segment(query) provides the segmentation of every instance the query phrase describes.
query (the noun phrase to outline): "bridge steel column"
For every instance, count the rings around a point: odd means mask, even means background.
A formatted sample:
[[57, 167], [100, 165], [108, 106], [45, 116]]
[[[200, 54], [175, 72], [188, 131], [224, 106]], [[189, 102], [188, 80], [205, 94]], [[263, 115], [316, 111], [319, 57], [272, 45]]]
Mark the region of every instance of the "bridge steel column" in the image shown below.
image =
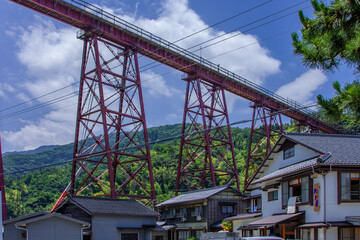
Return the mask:
[[199, 77], [195, 75], [184, 79], [187, 83], [182, 129], [176, 186], [176, 194], [183, 188], [190, 190], [216, 186], [220, 184], [235, 183], [237, 189], [240, 191], [239, 181], [229, 121], [225, 97], [224, 88], [215, 84], [209, 84]]
[[252, 122], [250, 136], [246, 169], [244, 183], [244, 190], [247, 185], [255, 172], [261, 164], [272, 148], [276, 142], [280, 134], [283, 133], [283, 128], [281, 119], [281, 115], [259, 103], [254, 103], [253, 108]]
[[146, 205], [151, 205], [155, 208], [156, 202], [153, 174], [147, 131], [138, 62], [137, 52], [129, 47], [123, 47], [108, 41], [95, 34], [84, 33], [80, 36], [84, 42], [76, 127], [72, 175], [70, 193], [77, 195], [89, 195], [93, 194], [110, 198], [125, 197], [134, 198], [141, 201]]
[[7, 220], [7, 216], [6, 199], [5, 185], [4, 178], [3, 164], [2, 157], [1, 140], [1, 134], [0, 137], [0, 189], [1, 193], [2, 207], [1, 205], [2, 211], [2, 218], [3, 220]]

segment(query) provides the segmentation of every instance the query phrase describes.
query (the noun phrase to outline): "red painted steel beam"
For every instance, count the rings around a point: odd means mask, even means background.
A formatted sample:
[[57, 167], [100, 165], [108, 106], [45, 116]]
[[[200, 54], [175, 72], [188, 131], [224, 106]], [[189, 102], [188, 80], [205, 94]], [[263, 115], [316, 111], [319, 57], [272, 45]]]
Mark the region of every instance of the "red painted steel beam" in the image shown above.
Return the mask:
[[7, 220], [7, 215], [6, 200], [5, 187], [4, 178], [3, 163], [2, 158], [1, 141], [1, 134], [0, 136], [0, 187], [2, 202], [2, 218], [3, 220]]
[[130, 46], [136, 49], [139, 53], [159, 62], [169, 66], [187, 74], [191, 74], [195, 73], [208, 83], [217, 84], [223, 86], [225, 90], [233, 93], [253, 102], [259, 102], [266, 107], [275, 111], [280, 111], [284, 115], [298, 121], [305, 121], [309, 125], [317, 128], [326, 133], [343, 133], [344, 131], [338, 127], [320, 120], [306, 109], [301, 109], [302, 106], [293, 101], [286, 99], [259, 86], [229, 71], [175, 45], [131, 24], [81, 0], [67, 2], [59, 0], [8, 0], [23, 6], [87, 32], [94, 32], [115, 43], [124, 46]]

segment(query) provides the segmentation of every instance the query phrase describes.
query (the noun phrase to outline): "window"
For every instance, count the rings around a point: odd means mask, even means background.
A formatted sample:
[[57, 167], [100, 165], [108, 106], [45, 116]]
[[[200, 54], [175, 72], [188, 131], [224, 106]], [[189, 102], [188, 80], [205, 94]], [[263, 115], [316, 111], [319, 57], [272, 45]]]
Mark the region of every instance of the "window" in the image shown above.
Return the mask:
[[278, 190], [273, 191], [269, 192], [268, 193], [268, 201], [271, 201], [278, 200]]
[[227, 214], [229, 214], [230, 212], [230, 214], [234, 212], [234, 206], [232, 205], [222, 205], [221, 207], [222, 213]]
[[360, 238], [360, 227], [356, 227], [354, 228], [340, 228], [340, 239], [343, 240], [356, 240]]
[[178, 209], [177, 212], [176, 217], [187, 217], [187, 208], [180, 208], [182, 209]]
[[254, 198], [256, 199], [252, 199], [253, 211], [254, 212], [261, 212], [262, 204], [261, 198]]
[[252, 201], [248, 200], [246, 202], [246, 211], [247, 213], [251, 213], [251, 202]]
[[360, 173], [354, 173], [347, 172], [343, 173], [340, 173], [340, 185], [341, 191], [340, 189], [341, 195], [341, 200], [346, 200], [350, 201], [353, 200], [357, 201], [360, 200]]
[[283, 152], [283, 159], [287, 159], [294, 156], [295, 154], [295, 150], [294, 146], [292, 147], [291, 147], [287, 149], [286, 148]]
[[121, 240], [138, 240], [138, 233], [121, 233]]
[[194, 232], [195, 238], [196, 240], [200, 240], [201, 233], [203, 233], [203, 230], [195, 230]]
[[152, 240], [163, 240], [163, 236], [152, 236]]
[[310, 193], [309, 195], [310, 190], [309, 186], [310, 186], [309, 182], [309, 178], [307, 175], [306, 177], [298, 178], [287, 182], [283, 182], [282, 185], [282, 206], [286, 208], [289, 197], [298, 196], [301, 203], [306, 203], [310, 201]]
[[196, 216], [202, 216], [203, 214], [203, 207], [201, 206], [196, 206], [195, 208], [194, 206], [194, 211], [191, 212], [191, 216], [195, 217]]
[[304, 228], [306, 229], [301, 229], [301, 234], [302, 240], [310, 240], [311, 238], [311, 233], [310, 229], [308, 229]]
[[175, 209], [171, 209], [167, 211], [166, 217], [169, 218], [174, 218], [175, 216], [176, 210]]
[[179, 231], [178, 234], [179, 238], [178, 236], [178, 240], [186, 240], [190, 238], [190, 231]]

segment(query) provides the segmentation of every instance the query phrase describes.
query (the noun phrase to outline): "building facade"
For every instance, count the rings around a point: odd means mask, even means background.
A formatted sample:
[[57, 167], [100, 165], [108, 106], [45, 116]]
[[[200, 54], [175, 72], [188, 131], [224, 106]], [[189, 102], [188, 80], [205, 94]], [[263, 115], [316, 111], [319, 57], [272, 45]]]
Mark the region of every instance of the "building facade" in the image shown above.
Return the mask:
[[195, 237], [196, 240], [200, 239], [201, 233], [221, 230], [222, 222], [225, 218], [246, 212], [246, 207], [243, 200], [244, 195], [227, 185], [221, 186], [183, 193], [162, 203], [158, 204], [159, 212], [161, 216], [162, 227], [168, 230], [168, 240], [185, 240], [191, 237]]
[[68, 198], [54, 210], [56, 212], [87, 222], [91, 223], [90, 228], [84, 230], [84, 240], [111, 240], [115, 239], [124, 240], [166, 240], [166, 234], [164, 230], [156, 225], [156, 219], [159, 215], [158, 213], [132, 199], [111, 199], [92, 197], [68, 196]]
[[[360, 239], [360, 136], [343, 135], [286, 133], [282, 135], [270, 153], [255, 174], [245, 189], [245, 193], [250, 195], [249, 199], [261, 199], [261, 207], [262, 218], [237, 228], [242, 235], [277, 235], [287, 239], [322, 239], [331, 240], [340, 239], [353, 240]], [[258, 201], [252, 200], [250, 208], [252, 213], [257, 209]]]

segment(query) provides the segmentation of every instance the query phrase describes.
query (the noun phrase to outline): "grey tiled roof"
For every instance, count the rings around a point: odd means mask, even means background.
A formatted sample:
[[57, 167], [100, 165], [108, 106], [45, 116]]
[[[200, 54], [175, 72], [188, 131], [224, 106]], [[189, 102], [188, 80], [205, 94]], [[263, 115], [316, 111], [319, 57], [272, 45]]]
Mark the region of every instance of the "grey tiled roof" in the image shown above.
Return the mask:
[[49, 218], [53, 218], [53, 217], [62, 219], [66, 221], [76, 223], [85, 226], [89, 227], [91, 225], [87, 222], [83, 221], [60, 214], [60, 213], [53, 212], [47, 214], [32, 218], [19, 222], [16, 223], [17, 226], [27, 225], [27, 224], [44, 220]]
[[288, 139], [292, 140], [303, 145], [322, 153], [331, 152], [331, 157], [326, 160], [323, 164], [349, 165], [360, 165], [360, 135], [343, 135], [325, 134], [291, 133], [287, 133], [283, 135]]
[[133, 199], [112, 199], [93, 197], [73, 196], [69, 196], [66, 202], [72, 202], [88, 211], [91, 215], [102, 214], [116, 215], [131, 216], [158, 216], [158, 213], [152, 210]]
[[[323, 163], [319, 163], [316, 158], [298, 163], [282, 168], [251, 182], [253, 184], [254, 184], [268, 180], [287, 175], [306, 169], [319, 164], [324, 165], [337, 165], [356, 166], [360, 166], [360, 135], [345, 135], [325, 134], [303, 133], [284, 133], [281, 138], [285, 138], [289, 140], [302, 145], [317, 152], [321, 155], [328, 153], [330, 153], [330, 157], [324, 160]], [[281, 142], [279, 138], [278, 144]]]
[[256, 180], [253, 182], [254, 184], [262, 182], [268, 180], [283, 176], [300, 171], [307, 168], [314, 166], [317, 164], [317, 158], [302, 162], [292, 165], [286, 167], [273, 172], [260, 178], [261, 179]]
[[225, 190], [226, 189], [231, 189], [235, 191], [237, 191], [228, 185], [221, 185], [223, 186], [219, 186], [205, 189], [192, 191], [183, 193], [182, 194], [168, 200], [157, 205], [157, 206], [161, 206], [186, 202], [201, 200], [206, 199], [216, 194]]
[[4, 221], [3, 223], [4, 225], [6, 224], [13, 223], [26, 220], [40, 216], [42, 216], [47, 214], [49, 213], [45, 211], [42, 211], [38, 212], [32, 213], [25, 215], [14, 218], [9, 219]]

